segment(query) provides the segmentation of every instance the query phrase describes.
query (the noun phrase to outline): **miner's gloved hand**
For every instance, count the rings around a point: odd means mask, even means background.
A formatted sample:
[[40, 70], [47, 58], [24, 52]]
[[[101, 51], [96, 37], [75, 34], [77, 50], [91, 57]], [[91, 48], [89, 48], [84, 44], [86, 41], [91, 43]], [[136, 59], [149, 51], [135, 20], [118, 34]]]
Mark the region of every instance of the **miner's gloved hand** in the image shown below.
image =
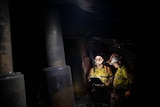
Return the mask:
[[130, 90], [127, 90], [125, 93], [125, 97], [129, 97], [131, 93]]
[[107, 86], [111, 85], [107, 82], [106, 84], [105, 82], [105, 86], [109, 87]]

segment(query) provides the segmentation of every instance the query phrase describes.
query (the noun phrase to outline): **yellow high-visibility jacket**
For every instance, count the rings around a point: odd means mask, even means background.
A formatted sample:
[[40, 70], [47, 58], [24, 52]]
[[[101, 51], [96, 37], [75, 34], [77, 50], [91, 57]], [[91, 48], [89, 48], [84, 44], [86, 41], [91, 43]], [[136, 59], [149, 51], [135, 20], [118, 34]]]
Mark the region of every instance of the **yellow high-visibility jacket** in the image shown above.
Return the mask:
[[106, 84], [107, 83], [112, 84], [113, 80], [113, 74], [111, 69], [110, 68], [110, 67], [103, 65], [103, 67], [99, 69], [100, 68], [94, 67], [96, 68], [91, 68], [89, 75], [89, 76], [93, 77], [91, 76], [95, 77], [98, 77], [102, 82], [102, 83]]
[[132, 79], [130, 74], [127, 68], [123, 65], [124, 66], [119, 67], [116, 72], [114, 76], [113, 85], [115, 89], [127, 89], [132, 82]]

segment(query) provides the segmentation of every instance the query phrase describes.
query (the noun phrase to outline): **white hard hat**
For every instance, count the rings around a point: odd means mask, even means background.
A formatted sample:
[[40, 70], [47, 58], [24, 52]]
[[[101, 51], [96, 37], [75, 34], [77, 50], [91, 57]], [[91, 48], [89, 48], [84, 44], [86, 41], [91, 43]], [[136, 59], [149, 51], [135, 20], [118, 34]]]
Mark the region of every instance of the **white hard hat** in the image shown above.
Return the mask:
[[98, 65], [103, 63], [104, 59], [99, 55], [98, 54], [95, 58], [95, 64]]
[[118, 55], [114, 56], [111, 58], [111, 60], [110, 64], [112, 65], [112, 64], [120, 61], [121, 59], [122, 58]]

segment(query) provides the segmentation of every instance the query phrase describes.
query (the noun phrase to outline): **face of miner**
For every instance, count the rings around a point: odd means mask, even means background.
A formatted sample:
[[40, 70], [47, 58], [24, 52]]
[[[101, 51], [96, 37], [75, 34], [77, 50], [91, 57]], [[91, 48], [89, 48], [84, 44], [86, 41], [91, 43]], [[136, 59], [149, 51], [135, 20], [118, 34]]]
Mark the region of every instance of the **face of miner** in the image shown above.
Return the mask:
[[95, 65], [99, 65], [103, 63], [102, 62], [105, 60], [100, 56], [96, 56], [95, 59]]

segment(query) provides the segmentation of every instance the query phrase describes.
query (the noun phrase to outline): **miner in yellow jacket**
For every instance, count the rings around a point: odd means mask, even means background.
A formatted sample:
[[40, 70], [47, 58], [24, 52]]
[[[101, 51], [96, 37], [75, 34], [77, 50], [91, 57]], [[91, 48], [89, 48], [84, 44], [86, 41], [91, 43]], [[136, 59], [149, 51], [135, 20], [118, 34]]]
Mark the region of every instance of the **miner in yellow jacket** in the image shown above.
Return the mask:
[[[102, 102], [106, 104], [109, 104], [110, 102], [111, 93], [113, 78], [113, 74], [111, 68], [108, 66], [103, 64], [104, 60], [102, 57], [103, 56], [97, 55], [94, 60], [95, 64], [95, 66], [91, 68], [89, 74], [88, 78], [89, 82], [89, 87], [91, 87], [87, 89], [90, 91], [88, 91], [91, 96], [91, 98], [95, 104], [99, 104], [99, 102], [102, 103]], [[94, 79], [98, 79], [101, 83], [100, 84], [95, 81], [94, 80]]]
[[[109, 64], [114, 66], [117, 69], [114, 75], [113, 86], [113, 93], [112, 97], [116, 97], [112, 99], [114, 99], [118, 98], [113, 102], [115, 104], [110, 107], [131, 107], [129, 99], [130, 99], [131, 91], [131, 86], [133, 82], [133, 75], [131, 75], [131, 70], [130, 72], [129, 66], [127, 66], [124, 62], [124, 60], [122, 56], [116, 53], [113, 53], [110, 57], [109, 61], [108, 62]], [[116, 104], [115, 102], [116, 101]]]
[[112, 85], [113, 79], [113, 75], [112, 71], [109, 66], [104, 65], [103, 63], [104, 59], [103, 60], [102, 56], [98, 55], [95, 57], [95, 64], [96, 66], [90, 69], [90, 72], [88, 78], [90, 82], [90, 78], [95, 77], [100, 79], [103, 84], [104, 82], [104, 85], [108, 87], [108, 86]]

